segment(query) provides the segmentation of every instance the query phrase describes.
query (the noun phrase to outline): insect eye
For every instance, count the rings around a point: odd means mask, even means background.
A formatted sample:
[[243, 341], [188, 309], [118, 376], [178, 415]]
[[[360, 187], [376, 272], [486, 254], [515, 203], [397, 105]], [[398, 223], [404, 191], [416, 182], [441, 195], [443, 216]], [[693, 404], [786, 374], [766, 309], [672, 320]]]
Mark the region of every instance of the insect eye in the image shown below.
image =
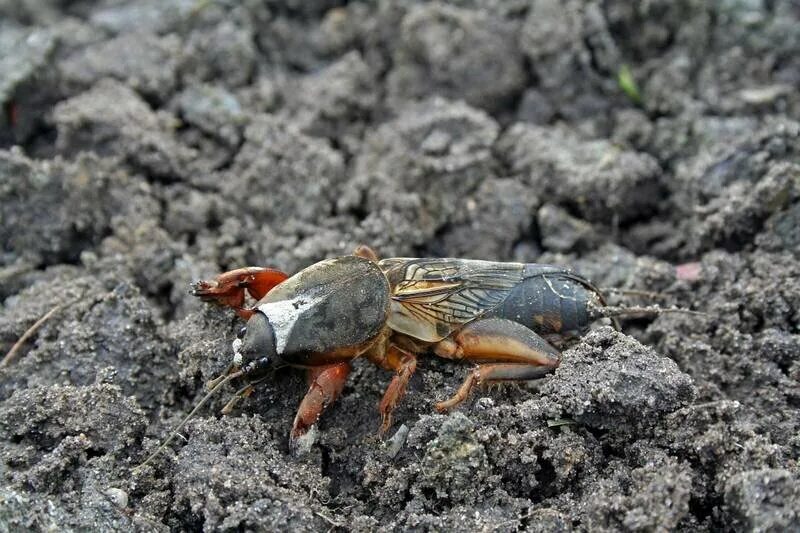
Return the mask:
[[246, 333], [247, 329], [246, 327], [242, 327], [237, 334], [237, 338], [239, 339], [243, 339]]

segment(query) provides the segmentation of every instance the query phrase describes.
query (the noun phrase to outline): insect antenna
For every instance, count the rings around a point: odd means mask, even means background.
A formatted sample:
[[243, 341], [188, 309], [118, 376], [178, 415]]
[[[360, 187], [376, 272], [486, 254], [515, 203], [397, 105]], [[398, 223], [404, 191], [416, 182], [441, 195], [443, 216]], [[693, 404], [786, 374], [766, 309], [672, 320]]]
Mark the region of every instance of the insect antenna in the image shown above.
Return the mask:
[[603, 318], [633, 318], [654, 317], [670, 313], [678, 313], [699, 316], [708, 316], [707, 313], [680, 308], [664, 308], [656, 305], [641, 307], [635, 306], [631, 307], [625, 306], [592, 306], [589, 310], [589, 314], [592, 320]]
[[655, 300], [656, 299], [664, 299], [668, 296], [664, 293], [658, 292], [632, 289], [612, 288], [605, 288], [599, 289], [605, 294], [620, 294], [624, 296], [635, 296], [647, 298]]
[[185, 425], [208, 400], [224, 385], [230, 381], [242, 375], [244, 371], [240, 371], [228, 374], [221, 380], [217, 381], [211, 389], [196, 405], [192, 410], [169, 435], [167, 439], [140, 464], [133, 470], [138, 470], [146, 465], [162, 451], [174, 438]]

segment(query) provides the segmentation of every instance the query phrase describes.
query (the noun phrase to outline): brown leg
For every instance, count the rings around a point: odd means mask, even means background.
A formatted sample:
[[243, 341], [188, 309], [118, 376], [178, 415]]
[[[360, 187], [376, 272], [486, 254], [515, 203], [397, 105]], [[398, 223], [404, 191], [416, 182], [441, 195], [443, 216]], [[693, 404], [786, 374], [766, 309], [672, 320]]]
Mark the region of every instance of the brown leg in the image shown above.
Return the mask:
[[378, 262], [379, 259], [377, 253], [370, 247], [366, 245], [359, 245], [354, 251], [353, 255], [367, 259], [373, 262]]
[[252, 316], [252, 311], [243, 307], [245, 299], [245, 290], [258, 301], [262, 298], [274, 287], [289, 277], [286, 273], [273, 269], [256, 267], [247, 267], [230, 271], [219, 275], [212, 281], [198, 281], [192, 285], [192, 294], [200, 298], [204, 301], [215, 302], [221, 305], [231, 307], [245, 320]]
[[435, 404], [438, 411], [448, 410], [464, 401], [476, 384], [537, 379], [553, 371], [560, 363], [559, 352], [533, 331], [515, 322], [506, 319], [492, 318], [479, 320], [467, 325], [450, 338], [445, 339], [434, 346], [434, 353], [442, 357], [484, 363], [475, 368], [468, 376], [455, 395], [451, 399]]
[[382, 423], [379, 429], [379, 434], [383, 435], [391, 427], [392, 419], [392, 413], [405, 394], [408, 383], [411, 377], [416, 369], [417, 359], [415, 355], [402, 349], [392, 344], [388, 349], [382, 361], [378, 363], [385, 368], [395, 370], [396, 372], [385, 392], [379, 406], [379, 410], [382, 416]]
[[450, 399], [434, 404], [438, 412], [445, 412], [453, 408], [468, 398], [469, 394], [476, 385], [514, 381], [526, 381], [541, 378], [553, 371], [553, 367], [523, 365], [511, 363], [507, 364], [485, 364], [479, 365], [471, 371], [457, 392]]
[[309, 388], [298, 409], [290, 436], [290, 448], [295, 449], [298, 441], [318, 420], [321, 414], [341, 393], [351, 369], [350, 364], [345, 361], [331, 366], [309, 369], [308, 374]]

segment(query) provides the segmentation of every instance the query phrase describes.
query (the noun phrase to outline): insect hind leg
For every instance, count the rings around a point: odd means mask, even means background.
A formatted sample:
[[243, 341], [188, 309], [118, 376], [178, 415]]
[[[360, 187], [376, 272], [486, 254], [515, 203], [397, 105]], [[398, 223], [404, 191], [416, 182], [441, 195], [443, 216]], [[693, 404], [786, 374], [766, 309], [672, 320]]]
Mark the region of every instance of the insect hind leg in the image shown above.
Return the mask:
[[441, 412], [449, 410], [464, 401], [476, 385], [513, 381], [525, 381], [540, 378], [552, 372], [560, 363], [560, 353], [550, 344], [532, 330], [514, 321], [497, 318], [489, 318], [475, 321], [467, 325], [450, 338], [443, 340], [434, 346], [434, 353], [442, 357], [480, 363], [471, 372], [452, 398], [436, 404], [436, 409]]
[[485, 364], [479, 365], [472, 370], [455, 394], [447, 400], [436, 403], [435, 407], [438, 412], [447, 412], [467, 399], [474, 387], [479, 385], [539, 379], [554, 371], [552, 367], [536, 366], [508, 363], [499, 364]]

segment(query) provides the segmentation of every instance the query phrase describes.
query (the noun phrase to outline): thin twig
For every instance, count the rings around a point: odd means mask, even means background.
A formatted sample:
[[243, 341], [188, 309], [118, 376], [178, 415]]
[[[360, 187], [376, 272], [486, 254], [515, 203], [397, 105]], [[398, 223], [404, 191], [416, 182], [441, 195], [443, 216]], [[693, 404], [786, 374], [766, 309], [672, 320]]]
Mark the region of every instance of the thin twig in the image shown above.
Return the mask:
[[329, 517], [322, 513], [317, 511], [313, 512], [321, 518], [335, 527], [343, 527], [342, 523], [334, 520], [334, 519]]
[[28, 328], [7, 353], [0, 362], [0, 368], [10, 365], [21, 348], [30, 337], [52, 316], [68, 304], [59, 304], [54, 307]]
[[522, 521], [531, 518], [536, 511], [536, 509], [529, 509], [527, 513], [521, 516], [516, 518], [496, 524], [489, 529], [489, 531], [495, 531], [505, 526], [514, 524], [516, 522], [518, 527], [521, 525]]

